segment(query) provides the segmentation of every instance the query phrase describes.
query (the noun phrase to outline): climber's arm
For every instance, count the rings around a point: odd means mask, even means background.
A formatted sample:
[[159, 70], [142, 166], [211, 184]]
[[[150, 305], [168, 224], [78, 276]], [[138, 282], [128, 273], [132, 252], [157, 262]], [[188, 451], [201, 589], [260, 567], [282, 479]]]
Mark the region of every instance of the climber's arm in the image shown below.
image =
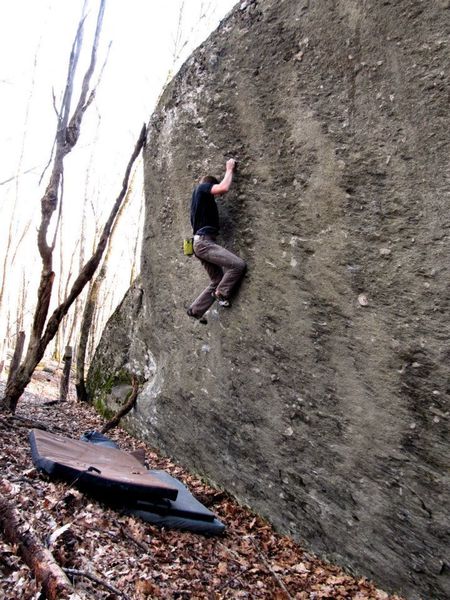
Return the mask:
[[226, 170], [223, 180], [218, 184], [214, 184], [211, 189], [211, 193], [214, 195], [220, 195], [226, 193], [230, 188], [233, 176], [233, 173], [236, 163], [235, 159], [229, 159], [226, 163]]

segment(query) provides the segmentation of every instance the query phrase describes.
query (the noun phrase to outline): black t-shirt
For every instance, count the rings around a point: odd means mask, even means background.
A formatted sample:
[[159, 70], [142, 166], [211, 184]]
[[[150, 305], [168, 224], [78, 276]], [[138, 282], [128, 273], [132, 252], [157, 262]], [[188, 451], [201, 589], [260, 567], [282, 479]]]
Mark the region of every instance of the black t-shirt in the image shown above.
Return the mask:
[[219, 228], [219, 217], [218, 210], [214, 196], [211, 192], [211, 188], [213, 187], [214, 183], [202, 183], [195, 187], [192, 195], [191, 210], [191, 222], [193, 234], [208, 235], [217, 235]]

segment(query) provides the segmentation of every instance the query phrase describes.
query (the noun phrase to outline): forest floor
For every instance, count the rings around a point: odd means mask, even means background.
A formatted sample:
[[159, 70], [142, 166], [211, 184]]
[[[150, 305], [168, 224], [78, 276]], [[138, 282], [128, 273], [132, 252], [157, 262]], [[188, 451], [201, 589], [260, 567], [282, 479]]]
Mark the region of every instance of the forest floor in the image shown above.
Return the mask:
[[[368, 580], [354, 577], [308, 553], [290, 539], [275, 532], [269, 524], [221, 490], [214, 489], [117, 427], [108, 434], [125, 451], [144, 449], [149, 468], [165, 470], [185, 483], [198, 499], [211, 509], [226, 526], [225, 535], [213, 537], [159, 528], [114, 510], [93, 500], [66, 484], [51, 481], [38, 473], [32, 464], [28, 436], [32, 423], [3, 416], [0, 420], [0, 492], [19, 512], [28, 525], [48, 548], [61, 568], [76, 569], [84, 574], [70, 577], [77, 592], [89, 599], [201, 599], [250, 598], [316, 600], [320, 599], [401, 600], [377, 588]], [[48, 404], [58, 396], [58, 374], [37, 373], [18, 405], [17, 415], [43, 425], [50, 431], [78, 439], [86, 430], [100, 429], [104, 421], [91, 407], [76, 402], [72, 390], [66, 403]], [[42, 599], [39, 582], [18, 554], [18, 548], [10, 545], [0, 534], [0, 597], [6, 600]], [[0, 382], [0, 395], [4, 388], [4, 382]]]

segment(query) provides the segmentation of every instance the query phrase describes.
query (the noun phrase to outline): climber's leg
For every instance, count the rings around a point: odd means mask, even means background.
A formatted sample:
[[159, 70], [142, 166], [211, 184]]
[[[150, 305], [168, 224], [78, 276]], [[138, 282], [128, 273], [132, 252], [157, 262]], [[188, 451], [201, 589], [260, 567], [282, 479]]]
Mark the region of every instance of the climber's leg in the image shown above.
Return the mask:
[[213, 264], [221, 268], [223, 275], [215, 287], [215, 296], [218, 298], [229, 299], [244, 276], [247, 266], [244, 260], [228, 250], [213, 242], [207, 245], [206, 250], [201, 257]]
[[210, 307], [215, 301], [213, 294], [218, 284], [221, 280], [223, 276], [223, 272], [220, 267], [201, 259], [200, 258], [202, 264], [211, 280], [211, 282], [202, 292], [191, 305], [188, 310], [191, 312], [191, 316], [198, 318], [202, 316]]

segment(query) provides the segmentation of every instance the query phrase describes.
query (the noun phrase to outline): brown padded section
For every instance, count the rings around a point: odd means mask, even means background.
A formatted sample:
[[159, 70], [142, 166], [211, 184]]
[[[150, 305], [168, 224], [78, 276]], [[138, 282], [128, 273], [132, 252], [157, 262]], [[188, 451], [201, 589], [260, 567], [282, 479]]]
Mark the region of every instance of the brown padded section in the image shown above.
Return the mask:
[[49, 460], [61, 465], [83, 472], [93, 467], [101, 472], [90, 471], [90, 475], [113, 482], [130, 485], [135, 489], [138, 486], [160, 490], [167, 493], [160, 494], [167, 497], [176, 497], [178, 492], [176, 488], [166, 484], [149, 474], [141, 462], [131, 455], [116, 449], [88, 443], [60, 436], [39, 430], [33, 430], [33, 435], [37, 452], [40, 458]]

